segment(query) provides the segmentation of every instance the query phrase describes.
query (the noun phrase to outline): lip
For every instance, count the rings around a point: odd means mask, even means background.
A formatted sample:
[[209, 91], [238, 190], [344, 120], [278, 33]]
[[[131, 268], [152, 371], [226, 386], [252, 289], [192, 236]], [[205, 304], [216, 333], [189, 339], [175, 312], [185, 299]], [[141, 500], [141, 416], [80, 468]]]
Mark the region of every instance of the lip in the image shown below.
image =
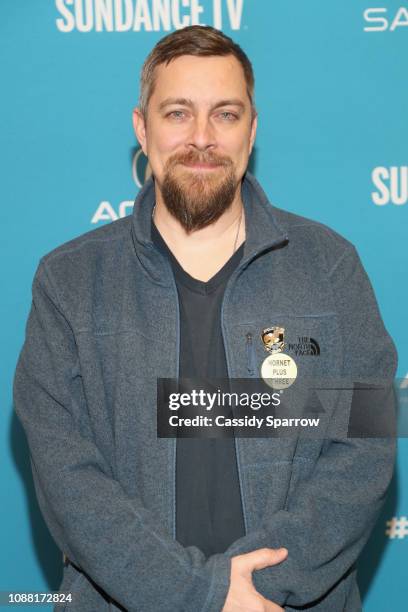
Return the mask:
[[196, 169], [211, 170], [219, 167], [219, 164], [209, 163], [183, 163], [184, 166]]

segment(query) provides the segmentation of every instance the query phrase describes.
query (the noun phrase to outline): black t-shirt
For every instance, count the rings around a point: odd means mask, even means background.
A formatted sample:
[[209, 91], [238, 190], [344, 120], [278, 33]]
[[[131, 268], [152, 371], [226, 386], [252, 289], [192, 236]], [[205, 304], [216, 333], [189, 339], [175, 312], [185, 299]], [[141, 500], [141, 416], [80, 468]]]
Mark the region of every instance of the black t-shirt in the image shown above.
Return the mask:
[[[185, 546], [195, 545], [207, 556], [223, 552], [236, 540], [245, 535], [242, 507], [236, 460], [235, 442], [233, 437], [217, 438], [178, 438], [176, 460], [176, 539]], [[221, 305], [225, 287], [229, 277], [242, 257], [244, 245], [240, 246], [222, 268], [207, 282], [195, 279], [182, 268], [170, 250], [152, 220], [152, 240], [160, 250], [166, 254], [171, 263], [178, 291], [180, 310], [180, 378], [227, 378], [228, 374], [221, 330]]]

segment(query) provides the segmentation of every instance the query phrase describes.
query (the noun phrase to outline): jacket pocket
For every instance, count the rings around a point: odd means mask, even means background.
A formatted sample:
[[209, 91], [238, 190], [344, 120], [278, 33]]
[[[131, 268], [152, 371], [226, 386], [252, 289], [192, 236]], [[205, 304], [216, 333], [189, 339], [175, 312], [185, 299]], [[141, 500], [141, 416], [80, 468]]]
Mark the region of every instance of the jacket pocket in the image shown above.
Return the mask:
[[243, 475], [245, 482], [245, 487], [249, 494], [249, 498], [247, 504], [247, 513], [248, 531], [252, 531], [261, 527], [263, 521], [268, 514], [272, 514], [283, 508], [285, 501], [291, 477], [292, 465], [291, 461], [265, 461], [253, 465], [245, 466]]

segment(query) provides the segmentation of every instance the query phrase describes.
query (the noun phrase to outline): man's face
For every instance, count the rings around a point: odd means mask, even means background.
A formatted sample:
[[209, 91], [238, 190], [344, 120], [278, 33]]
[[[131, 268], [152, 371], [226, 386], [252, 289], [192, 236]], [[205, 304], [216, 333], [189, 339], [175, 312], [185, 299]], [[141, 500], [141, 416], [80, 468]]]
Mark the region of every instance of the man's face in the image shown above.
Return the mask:
[[170, 62], [167, 66], [163, 64], [156, 68], [156, 84], [148, 105], [146, 123], [136, 108], [134, 115], [134, 123], [136, 135], [149, 162], [155, 179], [155, 186], [159, 191], [166, 206], [188, 231], [201, 228], [215, 221], [231, 205], [246, 169], [256, 133], [256, 117], [251, 123], [251, 105], [247, 93], [243, 68], [233, 55], [202, 57], [185, 55]]

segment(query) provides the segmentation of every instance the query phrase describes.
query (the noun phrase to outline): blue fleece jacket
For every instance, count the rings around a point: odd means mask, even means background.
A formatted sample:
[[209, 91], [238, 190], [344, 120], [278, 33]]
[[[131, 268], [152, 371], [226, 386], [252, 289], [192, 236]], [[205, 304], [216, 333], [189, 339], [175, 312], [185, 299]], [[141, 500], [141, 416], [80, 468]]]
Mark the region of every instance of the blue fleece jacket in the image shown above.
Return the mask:
[[[266, 354], [259, 333], [269, 325], [283, 326], [288, 344], [308, 336], [318, 342], [321, 355], [295, 357], [300, 376], [342, 381], [337, 387], [317, 392], [328, 421], [324, 440], [299, 436], [235, 439], [246, 534], [224, 553], [206, 558], [196, 546], [184, 547], [175, 540], [175, 467], [176, 439], [156, 438], [156, 377], [177, 377], [179, 360], [179, 316], [177, 290], [169, 263], [151, 242], [150, 221], [154, 198], [154, 179], [150, 178], [136, 198], [133, 215], [87, 233], [53, 250], [40, 260], [32, 286], [33, 300], [14, 380], [15, 409], [27, 435], [35, 487], [40, 507], [54, 540], [69, 559], [60, 589], [72, 593], [73, 602], [55, 608], [81, 612], [125, 610], [132, 612], [221, 612], [229, 588], [231, 556], [263, 547], [286, 547], [290, 553], [283, 563], [253, 573], [258, 592], [289, 610], [299, 608], [324, 612], [357, 612], [361, 607], [356, 578], [356, 561], [379, 515], [394, 468], [395, 440], [391, 438], [348, 438], [347, 426], [353, 394], [345, 382], [380, 380], [391, 385], [396, 369], [396, 349], [382, 322], [372, 288], [353, 245], [328, 227], [272, 206], [256, 179], [247, 172], [242, 184], [247, 234], [243, 259], [228, 281], [222, 305], [222, 327], [229, 377], [257, 377]], [[394, 419], [394, 403], [391, 397], [380, 407], [390, 420]], [[296, 382], [289, 390], [296, 404]]]

